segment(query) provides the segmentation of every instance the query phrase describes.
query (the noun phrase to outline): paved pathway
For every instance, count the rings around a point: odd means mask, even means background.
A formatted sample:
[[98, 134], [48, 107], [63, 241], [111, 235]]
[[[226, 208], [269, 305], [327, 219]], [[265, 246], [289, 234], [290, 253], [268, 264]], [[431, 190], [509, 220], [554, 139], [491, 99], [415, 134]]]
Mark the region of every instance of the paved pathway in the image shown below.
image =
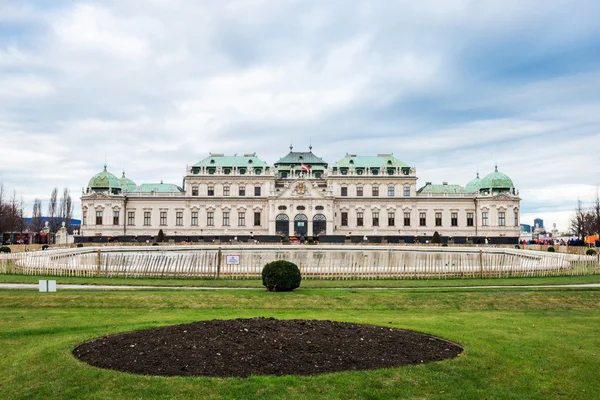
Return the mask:
[[[471, 286], [442, 286], [420, 287], [376, 287], [360, 288], [354, 287], [340, 288], [322, 288], [326, 289], [353, 290], [412, 290], [435, 289], [516, 289], [563, 288], [600, 288], [600, 283], [590, 283], [586, 284], [568, 284], [546, 285], [523, 285]], [[265, 290], [264, 288], [252, 287], [205, 287], [199, 286], [195, 287], [177, 286], [144, 286], [122, 285], [95, 285], [73, 284], [57, 284], [57, 290], [137, 290]], [[10, 283], [0, 283], [0, 290], [23, 289], [27, 289], [38, 290], [38, 284]]]

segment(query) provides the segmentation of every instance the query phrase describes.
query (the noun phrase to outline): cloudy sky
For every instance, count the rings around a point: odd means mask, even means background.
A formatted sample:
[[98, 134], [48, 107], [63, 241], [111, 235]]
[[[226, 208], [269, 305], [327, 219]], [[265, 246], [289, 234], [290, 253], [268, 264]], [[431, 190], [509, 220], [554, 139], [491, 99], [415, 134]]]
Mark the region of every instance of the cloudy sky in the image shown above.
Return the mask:
[[0, 180], [8, 191], [16, 190], [29, 206], [36, 197], [47, 200], [53, 187], [68, 187], [76, 198], [106, 160], [110, 171], [119, 175], [123, 169], [137, 184], [161, 181], [181, 184], [186, 165], [194, 164], [212, 152], [229, 154], [254, 152], [270, 164], [287, 153], [290, 140], [298, 151], [307, 150], [312, 139], [313, 152], [333, 164], [348, 152], [366, 155], [390, 152], [409, 165], [416, 166], [420, 184], [445, 181], [465, 185], [478, 171], [483, 175], [493, 171], [495, 163], [512, 178], [522, 197], [523, 223], [532, 222], [537, 215], [564, 230], [578, 198], [590, 203], [600, 180], [600, 2], [592, 0], [487, 0], [356, 1], [344, 0], [149, 0], [55, 1], [0, 0]]

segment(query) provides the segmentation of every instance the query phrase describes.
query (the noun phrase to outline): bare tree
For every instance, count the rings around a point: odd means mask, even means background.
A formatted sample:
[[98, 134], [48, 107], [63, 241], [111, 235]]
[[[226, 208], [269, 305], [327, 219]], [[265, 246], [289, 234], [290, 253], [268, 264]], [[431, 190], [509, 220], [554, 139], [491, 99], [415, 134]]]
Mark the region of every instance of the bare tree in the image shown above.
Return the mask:
[[[4, 187], [3, 182], [0, 182], [0, 235], [1, 236], [2, 233], [6, 231], [6, 220], [7, 216], [6, 214], [7, 210], [5, 209], [4, 198]], [[0, 237], [0, 241], [1, 241], [1, 237]]]
[[49, 203], [47, 219], [48, 219], [51, 232], [56, 232], [58, 227], [57, 216], [57, 199], [58, 189], [55, 187], [52, 192]]
[[600, 194], [598, 188], [597, 189], [597, 190], [594, 202], [592, 208], [593, 220], [592, 224], [593, 226], [592, 233], [595, 233], [596, 235], [600, 235]]
[[570, 225], [572, 233], [580, 239], [584, 239], [586, 232], [586, 215], [587, 213], [583, 206], [582, 200], [578, 199], [577, 206], [574, 214], [570, 221]]
[[71, 233], [71, 223], [73, 211], [73, 206], [72, 199], [70, 194], [70, 190], [67, 188], [63, 188], [63, 194], [60, 200], [59, 205], [59, 221], [60, 223], [64, 222], [67, 229]]
[[38, 233], [42, 230], [42, 212], [41, 210], [42, 206], [40, 198], [36, 198], [33, 205], [32, 216], [30, 223], [30, 228], [29, 226], [30, 231]]

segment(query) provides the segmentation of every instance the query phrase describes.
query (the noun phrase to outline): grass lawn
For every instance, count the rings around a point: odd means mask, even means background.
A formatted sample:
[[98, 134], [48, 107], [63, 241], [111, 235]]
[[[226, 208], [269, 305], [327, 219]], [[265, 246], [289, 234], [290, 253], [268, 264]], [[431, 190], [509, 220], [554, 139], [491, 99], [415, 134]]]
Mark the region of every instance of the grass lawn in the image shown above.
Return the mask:
[[[493, 290], [479, 291], [456, 289], [452, 290], [368, 291], [302, 288], [292, 293], [271, 293], [264, 291], [156, 291], [96, 292], [74, 291], [42, 294], [31, 291], [0, 291], [0, 399], [222, 399], [308, 399], [312, 398], [341, 399], [357, 398], [374, 399], [410, 398], [431, 399], [598, 399], [600, 393], [600, 289]], [[255, 316], [270, 316], [280, 318], [326, 319], [413, 329], [449, 339], [464, 345], [465, 351], [460, 358], [436, 363], [381, 370], [339, 373], [305, 377], [281, 377], [259, 376], [246, 379], [230, 378], [192, 378], [139, 376], [94, 368], [77, 361], [71, 354], [73, 347], [82, 341], [106, 334], [214, 318], [223, 319]]]
[[[510, 278], [466, 279], [432, 279], [360, 280], [350, 280], [304, 279], [300, 285], [304, 288], [356, 288], [383, 287], [387, 288], [402, 287], [435, 287], [480, 286], [543, 285], [600, 283], [600, 275], [583, 275], [581, 276], [569, 276]], [[188, 287], [192, 286], [209, 287], [263, 287], [261, 280], [243, 279], [221, 279], [153, 278], [122, 278], [38, 276], [15, 274], [0, 274], [0, 283], [37, 283], [41, 279], [56, 279], [59, 284], [113, 285], [150, 286], [183, 286]]]

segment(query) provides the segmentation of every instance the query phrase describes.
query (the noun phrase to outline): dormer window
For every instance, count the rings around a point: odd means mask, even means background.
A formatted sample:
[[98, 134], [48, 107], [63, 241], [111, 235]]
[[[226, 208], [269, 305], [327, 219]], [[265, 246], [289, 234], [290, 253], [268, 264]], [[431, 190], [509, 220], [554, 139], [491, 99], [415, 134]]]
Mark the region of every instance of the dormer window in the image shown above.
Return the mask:
[[350, 160], [349, 163], [349, 164], [353, 165], [354, 164], [354, 160]]
[[301, 162], [303, 160], [303, 156], [299, 156], [298, 158]]
[[341, 175], [347, 175], [348, 171], [348, 169], [346, 168], [340, 168], [340, 171]]
[[248, 164], [252, 164], [254, 162], [251, 160], [252, 159], [248, 160]]
[[392, 165], [392, 161], [390, 160], [388, 160], [387, 163], [387, 165]]
[[215, 164], [215, 160], [213, 159], [211, 159], [210, 162], [210, 164]]
[[246, 168], [238, 168], [238, 171], [240, 175], [242, 175], [246, 174]]
[[229, 168], [224, 168], [223, 172], [225, 173], [223, 174], [227, 174], [227, 175], [231, 173], [231, 169]]
[[209, 174], [215, 174], [216, 170], [215, 168], [209, 168], [207, 169], [208, 173]]

